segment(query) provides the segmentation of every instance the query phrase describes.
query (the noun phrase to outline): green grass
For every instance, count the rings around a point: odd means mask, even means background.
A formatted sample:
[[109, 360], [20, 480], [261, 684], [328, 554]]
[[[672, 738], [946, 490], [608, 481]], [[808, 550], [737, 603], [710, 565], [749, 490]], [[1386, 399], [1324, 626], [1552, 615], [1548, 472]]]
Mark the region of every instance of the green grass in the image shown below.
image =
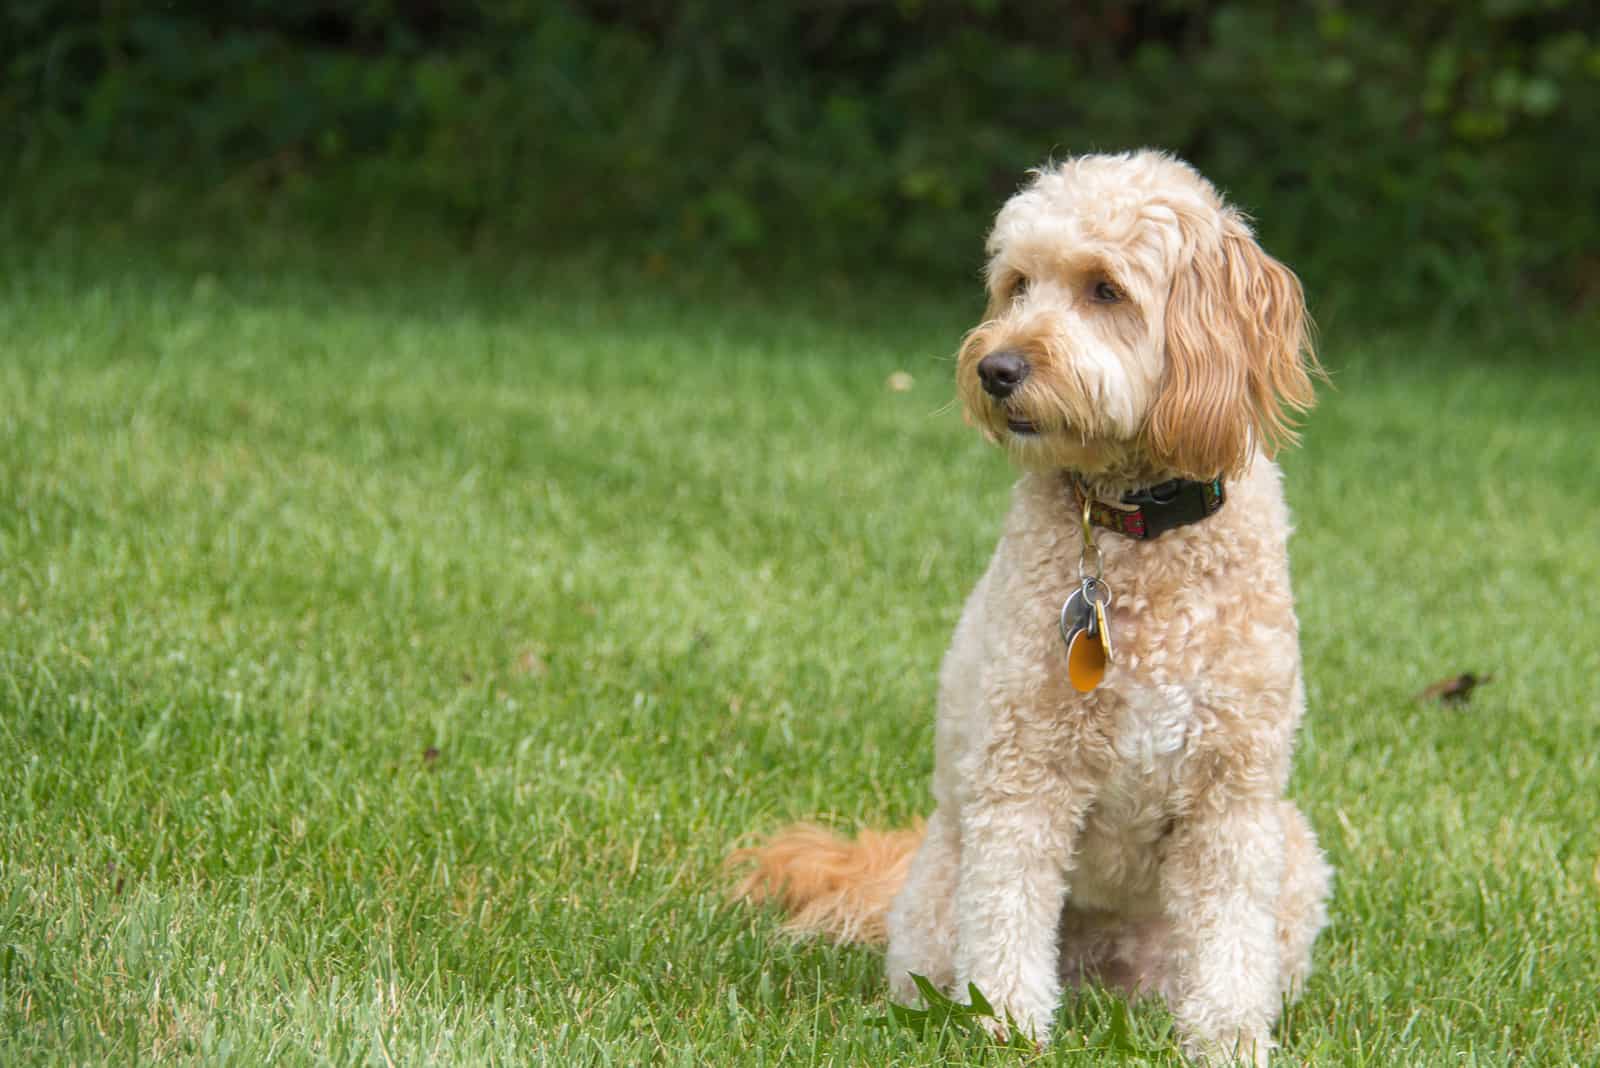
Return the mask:
[[[995, 537], [1012, 475], [951, 412], [948, 354], [977, 299], [953, 303], [876, 281], [871, 295], [650, 281], [644, 273], [455, 262], [445, 249], [294, 250], [292, 235], [261, 236], [250, 253], [199, 241], [160, 248], [70, 234], [44, 246], [9, 245], [0, 292], [0, 1063], [911, 1064], [1028, 1060], [967, 1035], [874, 1026], [886, 1011], [877, 953], [785, 942], [772, 915], [725, 903], [719, 858], [740, 834], [813, 815], [846, 827], [903, 823], [926, 810], [935, 669], [955, 616]], [[1338, 379], [1287, 465], [1311, 707], [1293, 783], [1340, 875], [1315, 979], [1281, 1030], [1291, 1064], [1585, 1064], [1600, 1044], [1593, 961], [1600, 958], [1599, 480], [1595, 479], [1598, 333], [1563, 329], [1507, 342], [1446, 334], [1378, 335], [1325, 324], [1326, 356]], [[1091, 993], [1061, 1010], [1062, 1039], [1045, 1064], [1177, 1063], [1161, 1012]], [[1496, 678], [1460, 711], [1413, 703], [1415, 690], [1467, 668]], [[884, 379], [903, 368], [917, 384], [895, 394]]]

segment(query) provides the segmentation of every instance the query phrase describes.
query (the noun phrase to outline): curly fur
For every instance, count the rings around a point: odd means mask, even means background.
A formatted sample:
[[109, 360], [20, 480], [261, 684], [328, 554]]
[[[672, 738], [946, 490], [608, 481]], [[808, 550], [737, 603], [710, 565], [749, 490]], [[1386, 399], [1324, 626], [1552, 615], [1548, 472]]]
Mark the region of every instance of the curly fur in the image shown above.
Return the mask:
[[[1293, 416], [1312, 405], [1315, 364], [1299, 282], [1257, 245], [1245, 220], [1192, 168], [1159, 152], [1075, 158], [1043, 170], [1000, 210], [988, 243], [988, 313], [961, 344], [956, 381], [966, 418], [1023, 468], [997, 550], [965, 607], [940, 673], [933, 811], [924, 832], [846, 841], [812, 827], [783, 832], [738, 859], [756, 868], [742, 888], [751, 899], [780, 898], [797, 928], [841, 938], [886, 939], [891, 994], [915, 1002], [914, 972], [955, 994], [971, 983], [1042, 1041], [1065, 984], [1092, 978], [1166, 998], [1193, 1053], [1217, 1062], [1239, 1056], [1265, 1064], [1281, 1004], [1305, 983], [1332, 878], [1308, 822], [1284, 795], [1304, 694], [1286, 548], [1290, 526], [1272, 450], [1293, 440]], [[1117, 655], [1098, 689], [1081, 694], [1068, 685], [1056, 614], [1080, 578], [1075, 484], [1104, 500], [1175, 477], [1208, 478], [1228, 475], [1228, 503], [1217, 515], [1146, 542], [1100, 534]], [[1013, 392], [997, 400], [981, 383], [978, 363], [999, 350], [1025, 355], [1029, 374]]]

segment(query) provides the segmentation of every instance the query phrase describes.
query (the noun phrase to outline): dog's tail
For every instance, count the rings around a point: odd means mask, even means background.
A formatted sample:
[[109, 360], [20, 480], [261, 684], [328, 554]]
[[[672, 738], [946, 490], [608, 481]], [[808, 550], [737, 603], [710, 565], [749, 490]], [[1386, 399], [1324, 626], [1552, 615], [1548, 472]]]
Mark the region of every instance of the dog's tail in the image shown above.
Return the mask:
[[925, 832], [920, 821], [914, 828], [885, 832], [863, 831], [852, 841], [814, 824], [797, 824], [775, 834], [762, 844], [732, 852], [727, 862], [730, 869], [750, 869], [735, 889], [735, 896], [755, 902], [777, 900], [787, 914], [786, 929], [797, 935], [821, 935], [838, 943], [855, 942], [881, 944], [887, 941], [887, 917], [891, 900], [905, 882], [913, 857]]

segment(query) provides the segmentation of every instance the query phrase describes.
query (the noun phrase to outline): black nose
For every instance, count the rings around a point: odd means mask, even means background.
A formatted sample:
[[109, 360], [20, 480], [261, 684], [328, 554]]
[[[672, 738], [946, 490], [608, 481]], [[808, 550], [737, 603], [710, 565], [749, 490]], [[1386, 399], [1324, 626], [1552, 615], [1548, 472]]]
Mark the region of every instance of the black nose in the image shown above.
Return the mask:
[[1032, 368], [1022, 354], [1014, 350], [1007, 349], [991, 353], [980, 360], [977, 366], [977, 371], [985, 391], [996, 399], [1005, 399], [1025, 380]]

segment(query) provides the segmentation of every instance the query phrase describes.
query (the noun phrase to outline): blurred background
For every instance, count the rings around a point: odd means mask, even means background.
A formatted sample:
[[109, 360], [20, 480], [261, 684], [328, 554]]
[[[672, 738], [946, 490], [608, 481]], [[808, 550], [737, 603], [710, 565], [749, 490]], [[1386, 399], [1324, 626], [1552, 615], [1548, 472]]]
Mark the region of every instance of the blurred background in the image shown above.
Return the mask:
[[603, 254], [654, 273], [738, 269], [902, 275], [971, 285], [987, 218], [1030, 168], [1052, 155], [1158, 145], [1190, 159], [1257, 218], [1267, 246], [1301, 270], [1314, 294], [1336, 294], [1363, 312], [1406, 315], [1526, 301], [1568, 312], [1600, 299], [1600, 6], [1581, 0], [1353, 0], [1274, 4], [1173, 0], [1003, 3], [998, 0], [805, 0], [789, 4], [731, 0], [172, 0], [8, 0], [0, 55], [0, 125], [12, 222], [47, 229], [66, 215], [115, 228], [293, 220], [296, 234], [430, 231], [461, 249], [513, 255]]

